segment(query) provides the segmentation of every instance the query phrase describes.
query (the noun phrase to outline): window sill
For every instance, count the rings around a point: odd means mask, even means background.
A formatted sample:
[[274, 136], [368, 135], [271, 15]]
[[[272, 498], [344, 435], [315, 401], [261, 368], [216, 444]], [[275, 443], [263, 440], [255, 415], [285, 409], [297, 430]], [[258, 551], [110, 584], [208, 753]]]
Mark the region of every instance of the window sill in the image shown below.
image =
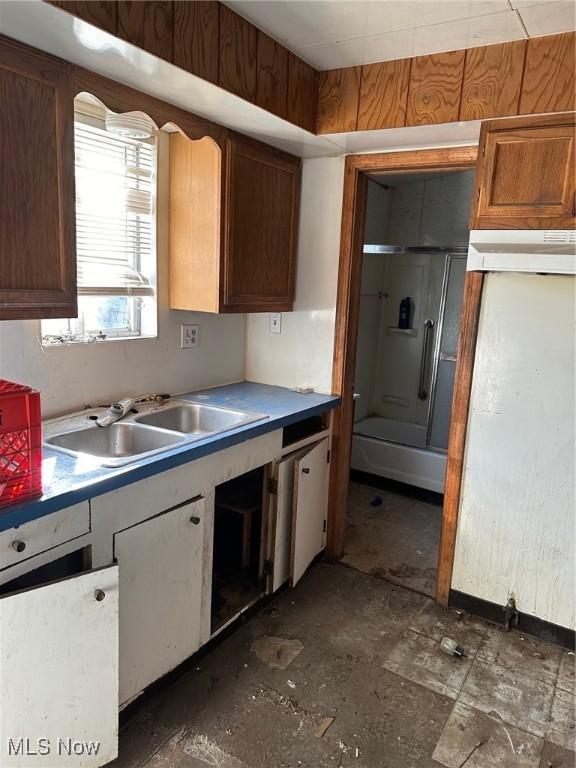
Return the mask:
[[120, 342], [144, 340], [149, 340], [158, 338], [157, 334], [140, 335], [112, 336], [100, 339], [95, 337], [93, 338], [67, 339], [47, 341], [42, 337], [41, 344], [42, 349], [47, 350], [54, 348], [85, 346], [96, 346], [113, 342]]

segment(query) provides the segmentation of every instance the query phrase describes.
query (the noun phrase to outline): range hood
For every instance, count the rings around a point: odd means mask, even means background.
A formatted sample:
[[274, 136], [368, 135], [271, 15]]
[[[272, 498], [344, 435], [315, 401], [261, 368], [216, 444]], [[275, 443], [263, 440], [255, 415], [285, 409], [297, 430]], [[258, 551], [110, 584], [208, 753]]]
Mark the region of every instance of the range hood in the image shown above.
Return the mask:
[[501, 271], [567, 274], [576, 274], [576, 231], [572, 230], [472, 230], [470, 236], [467, 264], [467, 271]]

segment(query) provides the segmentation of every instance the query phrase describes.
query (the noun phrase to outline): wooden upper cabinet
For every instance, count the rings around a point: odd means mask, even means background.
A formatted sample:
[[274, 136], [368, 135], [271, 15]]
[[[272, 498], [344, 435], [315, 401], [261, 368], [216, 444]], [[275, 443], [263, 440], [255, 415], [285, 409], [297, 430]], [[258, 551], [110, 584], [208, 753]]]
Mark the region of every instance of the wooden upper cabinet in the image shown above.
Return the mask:
[[72, 65], [0, 37], [0, 103], [5, 106], [0, 110], [0, 258], [0, 319], [56, 317], [76, 316], [75, 197], [74, 192], [74, 86]]
[[477, 178], [478, 189], [471, 225], [473, 229], [569, 229], [575, 227], [575, 125], [574, 112], [556, 115], [533, 117], [520, 117], [482, 123]]
[[223, 286], [223, 306], [229, 311], [287, 311], [292, 309], [293, 302], [300, 173], [300, 162], [296, 159], [238, 140], [229, 141], [227, 164], [228, 194], [227, 254]]
[[178, 133], [170, 136], [170, 248], [171, 254], [170, 307], [176, 309], [216, 312], [290, 311], [293, 304], [296, 244], [300, 182], [300, 163], [299, 159], [252, 141], [235, 137], [227, 140], [222, 148], [209, 137], [194, 142]]
[[173, 63], [178, 66], [191, 72], [199, 77], [214, 83], [218, 84], [219, 62], [219, 3], [211, 0], [197, 0], [193, 2], [186, 0], [174, 0], [174, 52]]
[[219, 83], [221, 87], [249, 101], [255, 101], [257, 84], [257, 29], [249, 22], [221, 3], [220, 8], [220, 60]]
[[172, 61], [173, 55], [173, 28], [174, 24], [172, 0], [120, 0], [117, 4], [117, 12], [118, 36], [135, 45], [165, 60]]

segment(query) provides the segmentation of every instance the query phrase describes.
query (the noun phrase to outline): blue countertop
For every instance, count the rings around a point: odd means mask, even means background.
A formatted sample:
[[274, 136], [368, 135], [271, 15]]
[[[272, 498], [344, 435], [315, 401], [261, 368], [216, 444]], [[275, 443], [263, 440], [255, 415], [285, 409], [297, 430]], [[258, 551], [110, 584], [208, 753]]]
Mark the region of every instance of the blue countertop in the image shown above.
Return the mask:
[[38, 499], [21, 504], [0, 508], [0, 532], [75, 504], [122, 487], [275, 430], [338, 406], [340, 399], [331, 395], [303, 394], [285, 388], [249, 382], [240, 382], [233, 384], [202, 390], [178, 397], [208, 404], [264, 414], [269, 418], [180, 446], [120, 468], [109, 468], [101, 466], [88, 456], [75, 457], [44, 448], [42, 469], [44, 494]]

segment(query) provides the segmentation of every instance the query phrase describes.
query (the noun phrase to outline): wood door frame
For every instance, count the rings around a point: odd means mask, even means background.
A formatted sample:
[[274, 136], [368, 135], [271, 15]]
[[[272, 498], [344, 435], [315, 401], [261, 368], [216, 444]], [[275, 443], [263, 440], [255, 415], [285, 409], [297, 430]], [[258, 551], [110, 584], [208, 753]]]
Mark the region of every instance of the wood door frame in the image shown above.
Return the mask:
[[[476, 167], [478, 146], [459, 147], [346, 156], [344, 186], [333, 364], [332, 391], [343, 399], [340, 407], [334, 412], [329, 500], [329, 516], [327, 554], [330, 559], [340, 559], [344, 552], [346, 509], [351, 453], [353, 418], [353, 390], [355, 369], [368, 172], [412, 173], [468, 170]], [[447, 605], [452, 575], [470, 393], [483, 279], [483, 273], [467, 272], [464, 289], [448, 452], [441, 538], [438, 565], [436, 598], [440, 604]]]

